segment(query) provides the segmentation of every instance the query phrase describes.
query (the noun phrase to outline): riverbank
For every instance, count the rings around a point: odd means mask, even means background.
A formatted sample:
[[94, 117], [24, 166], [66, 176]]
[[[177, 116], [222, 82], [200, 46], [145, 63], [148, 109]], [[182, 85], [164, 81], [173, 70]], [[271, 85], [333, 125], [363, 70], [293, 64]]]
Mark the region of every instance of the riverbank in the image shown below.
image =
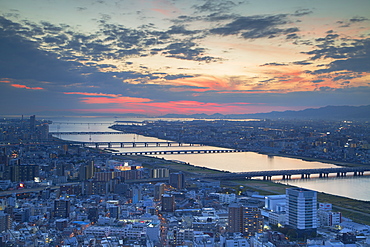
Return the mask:
[[[331, 203], [334, 211], [340, 211], [344, 217], [349, 218], [358, 223], [370, 225], [370, 202], [362, 201], [339, 196], [318, 192], [318, 202]], [[187, 163], [167, 160], [160, 158], [144, 156], [130, 156], [130, 159], [134, 159], [142, 163], [145, 168], [156, 168], [160, 167], [167, 168], [173, 171], [179, 172], [180, 171], [184, 173], [187, 177], [194, 178], [198, 178], [206, 175], [215, 174], [221, 174], [227, 172], [208, 168], [195, 166]], [[282, 184], [278, 182], [269, 181], [254, 179], [247, 180], [221, 181], [221, 187], [231, 188], [237, 190], [252, 190], [264, 195], [270, 195], [285, 194], [286, 188], [293, 188], [296, 186]], [[121, 158], [127, 158], [126, 156]]]

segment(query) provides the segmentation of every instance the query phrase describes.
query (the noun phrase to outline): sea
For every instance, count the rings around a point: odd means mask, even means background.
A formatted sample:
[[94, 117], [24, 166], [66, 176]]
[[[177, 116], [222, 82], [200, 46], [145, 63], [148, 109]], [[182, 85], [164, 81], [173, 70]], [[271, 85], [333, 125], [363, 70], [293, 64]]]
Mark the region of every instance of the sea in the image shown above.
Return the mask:
[[[222, 171], [239, 172], [273, 170], [306, 169], [339, 167], [333, 164], [314, 161], [308, 161], [300, 159], [268, 155], [252, 152], [243, 152], [241, 153], [223, 153], [189, 154], [153, 155], [155, 157], [184, 162], [197, 166], [220, 170]], [[355, 176], [338, 177], [334, 176], [326, 178], [320, 178], [312, 176], [310, 179], [301, 179], [297, 176], [290, 180], [282, 180], [278, 178], [273, 178], [273, 182], [291, 185], [326, 193], [364, 201], [370, 201], [370, 174], [363, 176]], [[95, 117], [50, 117], [46, 119], [54, 121], [50, 126], [50, 132], [115, 132], [108, 127], [112, 125], [117, 121], [135, 121], [139, 122], [147, 120], [152, 121], [160, 120], [171, 121], [190, 121], [194, 119], [175, 119], [153, 118], [147, 119], [143, 118]], [[166, 142], [166, 140], [134, 134], [125, 134], [109, 135], [106, 134], [102, 135], [56, 135], [56, 137], [67, 140], [90, 142], [107, 141], [116, 142], [120, 141], [127, 142], [141, 142], [146, 141], [151, 142], [162, 141]], [[205, 149], [209, 150], [226, 149], [212, 146], [191, 147], [185, 146], [179, 147], [173, 146], [169, 147], [165, 146], [159, 147], [128, 147], [120, 148], [112, 147], [117, 152], [129, 152], [163, 150], [184, 150]], [[248, 119], [239, 121], [250, 121]]]

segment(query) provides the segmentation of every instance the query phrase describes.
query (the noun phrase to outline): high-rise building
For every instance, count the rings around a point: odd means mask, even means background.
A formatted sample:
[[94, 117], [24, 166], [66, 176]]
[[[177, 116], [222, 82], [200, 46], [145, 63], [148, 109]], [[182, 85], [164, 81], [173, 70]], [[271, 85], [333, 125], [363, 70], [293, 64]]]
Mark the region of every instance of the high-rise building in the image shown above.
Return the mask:
[[82, 180], [82, 181], [90, 179], [94, 177], [95, 170], [94, 161], [90, 161], [86, 163], [88, 164], [81, 164], [79, 171], [80, 175], [80, 180]]
[[170, 175], [169, 184], [173, 187], [177, 189], [184, 189], [185, 187], [185, 178], [183, 173], [179, 172], [180, 173], [171, 173]]
[[54, 217], [57, 218], [67, 218], [69, 217], [70, 209], [70, 201], [68, 200], [62, 199], [58, 199], [54, 201]]
[[159, 201], [161, 200], [161, 198], [165, 191], [164, 186], [165, 188], [165, 184], [163, 183], [157, 183], [159, 184], [155, 184], [154, 189], [154, 200]]
[[155, 168], [151, 170], [151, 177], [154, 178], [160, 178], [169, 177], [169, 169], [167, 168]]
[[0, 210], [0, 233], [4, 231], [8, 231], [6, 230], [11, 229], [12, 224], [12, 220], [9, 214], [5, 213], [4, 211]]
[[263, 219], [260, 211], [258, 207], [256, 206], [236, 204], [231, 204], [228, 209], [228, 232], [233, 233], [241, 233], [245, 236], [253, 236], [257, 233], [262, 233], [263, 229]]
[[175, 204], [175, 199], [173, 195], [163, 194], [161, 200], [162, 207], [162, 211], [167, 212], [174, 212], [176, 207]]
[[286, 190], [286, 214], [287, 216], [286, 221], [289, 226], [297, 230], [298, 235], [309, 234], [316, 231], [317, 225], [317, 193], [318, 192], [302, 188], [291, 188]]
[[35, 131], [36, 125], [36, 117], [37, 116], [34, 115], [30, 116], [30, 129], [32, 132]]

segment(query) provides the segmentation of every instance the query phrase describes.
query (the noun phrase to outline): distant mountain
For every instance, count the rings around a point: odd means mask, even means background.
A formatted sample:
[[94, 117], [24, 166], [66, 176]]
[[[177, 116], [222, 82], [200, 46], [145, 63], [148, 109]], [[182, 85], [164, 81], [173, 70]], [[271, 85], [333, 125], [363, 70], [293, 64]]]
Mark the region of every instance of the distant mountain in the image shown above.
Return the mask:
[[233, 114], [225, 115], [217, 113], [212, 115], [202, 114], [182, 115], [184, 114], [168, 114], [160, 117], [167, 118], [185, 118], [208, 119], [267, 119], [302, 119], [343, 120], [370, 120], [370, 105], [365, 106], [328, 106], [316, 109], [312, 108], [307, 109], [298, 111], [287, 111], [279, 112], [275, 111], [268, 113], [242, 114]]

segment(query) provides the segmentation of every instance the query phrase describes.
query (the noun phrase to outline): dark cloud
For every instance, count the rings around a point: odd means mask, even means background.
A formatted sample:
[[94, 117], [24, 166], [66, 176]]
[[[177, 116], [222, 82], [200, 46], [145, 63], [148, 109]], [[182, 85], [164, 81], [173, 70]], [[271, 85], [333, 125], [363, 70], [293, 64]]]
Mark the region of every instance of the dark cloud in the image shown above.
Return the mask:
[[293, 64], [298, 65], [308, 65], [312, 64], [312, 62], [304, 61], [297, 61], [293, 62]]
[[308, 9], [298, 9], [300, 10], [296, 10], [294, 14], [291, 15], [294, 16], [301, 16], [308, 15], [314, 12]]
[[225, 12], [229, 11], [233, 8], [239, 5], [244, 3], [244, 1], [240, 1], [236, 2], [228, 0], [224, 1], [225, 0], [206, 0], [203, 4], [199, 5], [194, 5], [193, 8], [194, 8], [199, 12]]
[[271, 62], [273, 63], [266, 63], [262, 65], [259, 66], [286, 66], [289, 64], [281, 63]]
[[354, 17], [349, 20], [351, 22], [360, 22], [367, 21], [370, 19], [363, 17]]
[[221, 59], [219, 58], [213, 57], [204, 55], [204, 54], [206, 50], [205, 48], [198, 47], [197, 44], [191, 41], [187, 42], [172, 43], [170, 44], [161, 52], [164, 54], [168, 57], [171, 57], [186, 60], [204, 61], [207, 62], [217, 61]]
[[276, 36], [292, 34], [300, 30], [296, 27], [284, 28], [279, 27], [283, 25], [288, 24], [287, 15], [283, 14], [278, 15], [258, 16], [239, 17], [224, 26], [211, 29], [210, 33], [214, 34], [223, 35], [239, 35], [246, 39], [269, 38], [278, 37]]
[[324, 59], [329, 58], [335, 60], [328, 64], [326, 69], [315, 70], [314, 74], [338, 71], [368, 72], [370, 72], [370, 38], [367, 39], [353, 40], [347, 45], [336, 45], [332, 42], [327, 42], [327, 40], [323, 40], [319, 39], [319, 41], [323, 41], [323, 43], [317, 45], [318, 48], [306, 53], [307, 54], [312, 55], [311, 60]]
[[321, 79], [317, 79], [319, 80], [314, 80], [311, 82], [315, 83], [319, 83], [325, 81]]

